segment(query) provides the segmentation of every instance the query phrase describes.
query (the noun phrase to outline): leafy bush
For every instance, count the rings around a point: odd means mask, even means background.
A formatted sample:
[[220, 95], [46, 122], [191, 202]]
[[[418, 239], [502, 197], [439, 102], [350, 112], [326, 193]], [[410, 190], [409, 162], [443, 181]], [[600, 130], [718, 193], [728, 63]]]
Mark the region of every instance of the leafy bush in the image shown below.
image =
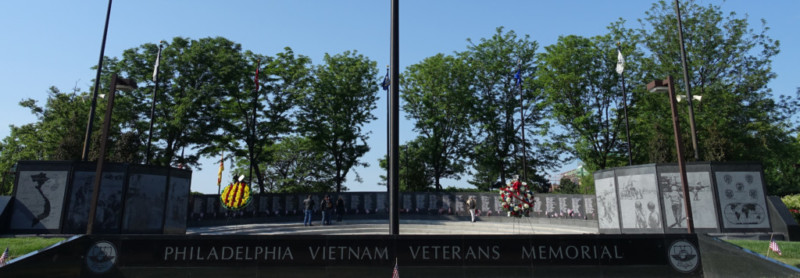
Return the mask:
[[796, 194], [792, 195], [787, 195], [781, 198], [782, 201], [786, 206], [797, 222], [800, 223], [800, 194]]

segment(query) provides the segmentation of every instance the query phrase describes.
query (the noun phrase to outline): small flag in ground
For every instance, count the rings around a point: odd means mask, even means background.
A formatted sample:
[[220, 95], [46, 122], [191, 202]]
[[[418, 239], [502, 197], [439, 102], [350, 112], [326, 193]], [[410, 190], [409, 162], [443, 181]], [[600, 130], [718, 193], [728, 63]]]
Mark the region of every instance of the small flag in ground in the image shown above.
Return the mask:
[[769, 249], [778, 254], [782, 256], [782, 253], [777, 243], [773, 240], [771, 240], [769, 245]]
[[9, 258], [9, 248], [7, 247], [0, 257], [0, 266], [4, 266], [8, 260]]
[[392, 278], [399, 278], [399, 273], [398, 264], [396, 260], [396, 264], [395, 264], [392, 276]]

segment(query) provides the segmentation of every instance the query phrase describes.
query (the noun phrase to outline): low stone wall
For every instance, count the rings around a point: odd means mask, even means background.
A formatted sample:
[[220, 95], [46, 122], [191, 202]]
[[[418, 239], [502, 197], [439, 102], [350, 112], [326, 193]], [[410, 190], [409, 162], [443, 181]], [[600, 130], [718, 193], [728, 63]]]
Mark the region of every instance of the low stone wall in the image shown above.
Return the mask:
[[[218, 235], [88, 235], [78, 236], [34, 253], [0, 268], [0, 277], [274, 277], [388, 277], [395, 267], [405, 277], [679, 277], [731, 277], [744, 276], [791, 277], [793, 273], [771, 271], [767, 268], [763, 271], [726, 272], [727, 276], [715, 275], [714, 271], [728, 266], [721, 264], [708, 268], [706, 258], [698, 247], [697, 234], [605, 235], [513, 235]], [[738, 264], [740, 269], [750, 264]]]
[[[308, 194], [275, 193], [255, 195], [253, 200], [247, 208], [237, 211], [230, 211], [220, 206], [220, 199], [218, 194], [200, 195], [193, 195], [190, 201], [190, 215], [189, 226], [266, 222], [290, 222], [302, 220], [302, 202]], [[422, 219], [463, 220], [469, 217], [465, 203], [471, 195], [477, 200], [477, 213], [482, 221], [506, 221], [507, 213], [502, 210], [498, 193], [446, 193], [424, 192], [408, 192], [400, 194], [399, 212], [401, 219]], [[597, 226], [596, 198], [592, 195], [548, 194], [535, 194], [531, 217], [537, 222], [553, 220], [558, 223], [572, 224]], [[389, 215], [388, 196], [386, 192], [347, 192], [338, 194], [331, 193], [331, 199], [335, 200], [341, 197], [345, 203], [344, 215], [348, 219], [388, 219]], [[317, 219], [322, 216], [318, 206], [325, 193], [316, 193], [311, 195], [317, 205], [314, 214]]]

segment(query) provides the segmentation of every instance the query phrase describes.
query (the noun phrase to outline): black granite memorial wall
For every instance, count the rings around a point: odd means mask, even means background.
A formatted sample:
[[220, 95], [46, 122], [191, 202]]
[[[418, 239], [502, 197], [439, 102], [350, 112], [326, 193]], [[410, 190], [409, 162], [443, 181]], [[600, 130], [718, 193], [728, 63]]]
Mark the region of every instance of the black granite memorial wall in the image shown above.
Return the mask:
[[[444, 193], [422, 192], [401, 192], [399, 200], [399, 212], [403, 217], [420, 216], [469, 216], [464, 202], [470, 197], [474, 197], [477, 202], [477, 215], [481, 217], [507, 217], [507, 213], [502, 210], [499, 198], [499, 193], [492, 192], [480, 193]], [[219, 195], [191, 195], [192, 203], [190, 214], [192, 219], [196, 220], [235, 217], [273, 217], [302, 215], [303, 201], [308, 194], [272, 193], [254, 195], [254, 200], [244, 213], [238, 212], [231, 212], [219, 207]], [[584, 220], [597, 220], [597, 202], [594, 195], [560, 194], [536, 194], [531, 217], [538, 218], [550, 218]], [[328, 193], [335, 202], [341, 196], [345, 204], [345, 215], [350, 217], [383, 219], [387, 217], [389, 209], [388, 196], [385, 192], [344, 192], [340, 193]], [[319, 204], [325, 193], [313, 193], [312, 198], [317, 205], [316, 210], [320, 209]]]
[[[189, 212], [189, 196], [191, 180], [191, 171], [172, 168], [127, 164], [105, 163], [101, 182], [95, 221], [95, 233], [122, 233], [131, 234], [146, 233], [159, 234], [163, 233], [174, 234], [185, 233], [187, 216]], [[19, 234], [28, 233], [57, 233], [72, 234], [85, 233], [89, 215], [96, 164], [89, 162], [57, 161], [20, 161], [16, 171], [11, 221], [7, 232]], [[195, 203], [194, 208], [202, 208], [205, 204], [201, 201]], [[212, 204], [204, 207], [210, 208], [219, 206]]]

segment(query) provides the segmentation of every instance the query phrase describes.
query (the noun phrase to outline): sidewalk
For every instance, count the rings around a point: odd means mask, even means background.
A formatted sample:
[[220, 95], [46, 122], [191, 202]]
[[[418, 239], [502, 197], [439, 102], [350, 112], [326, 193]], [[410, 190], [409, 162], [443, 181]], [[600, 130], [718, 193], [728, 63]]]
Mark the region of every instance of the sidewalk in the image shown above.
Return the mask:
[[[520, 218], [520, 221], [501, 222], [485, 221], [479, 221], [474, 223], [467, 221], [426, 220], [400, 220], [400, 234], [546, 234], [597, 234], [599, 230], [595, 227], [587, 227], [551, 224], [533, 223]], [[273, 223], [194, 227], [187, 228], [186, 234], [215, 235], [266, 235], [289, 234], [318, 234], [337, 235], [372, 234], [389, 234], [389, 223], [385, 220], [348, 220], [350, 221], [335, 222], [331, 225], [322, 226], [319, 221], [315, 221], [312, 227], [303, 226], [301, 222], [295, 223]]]

